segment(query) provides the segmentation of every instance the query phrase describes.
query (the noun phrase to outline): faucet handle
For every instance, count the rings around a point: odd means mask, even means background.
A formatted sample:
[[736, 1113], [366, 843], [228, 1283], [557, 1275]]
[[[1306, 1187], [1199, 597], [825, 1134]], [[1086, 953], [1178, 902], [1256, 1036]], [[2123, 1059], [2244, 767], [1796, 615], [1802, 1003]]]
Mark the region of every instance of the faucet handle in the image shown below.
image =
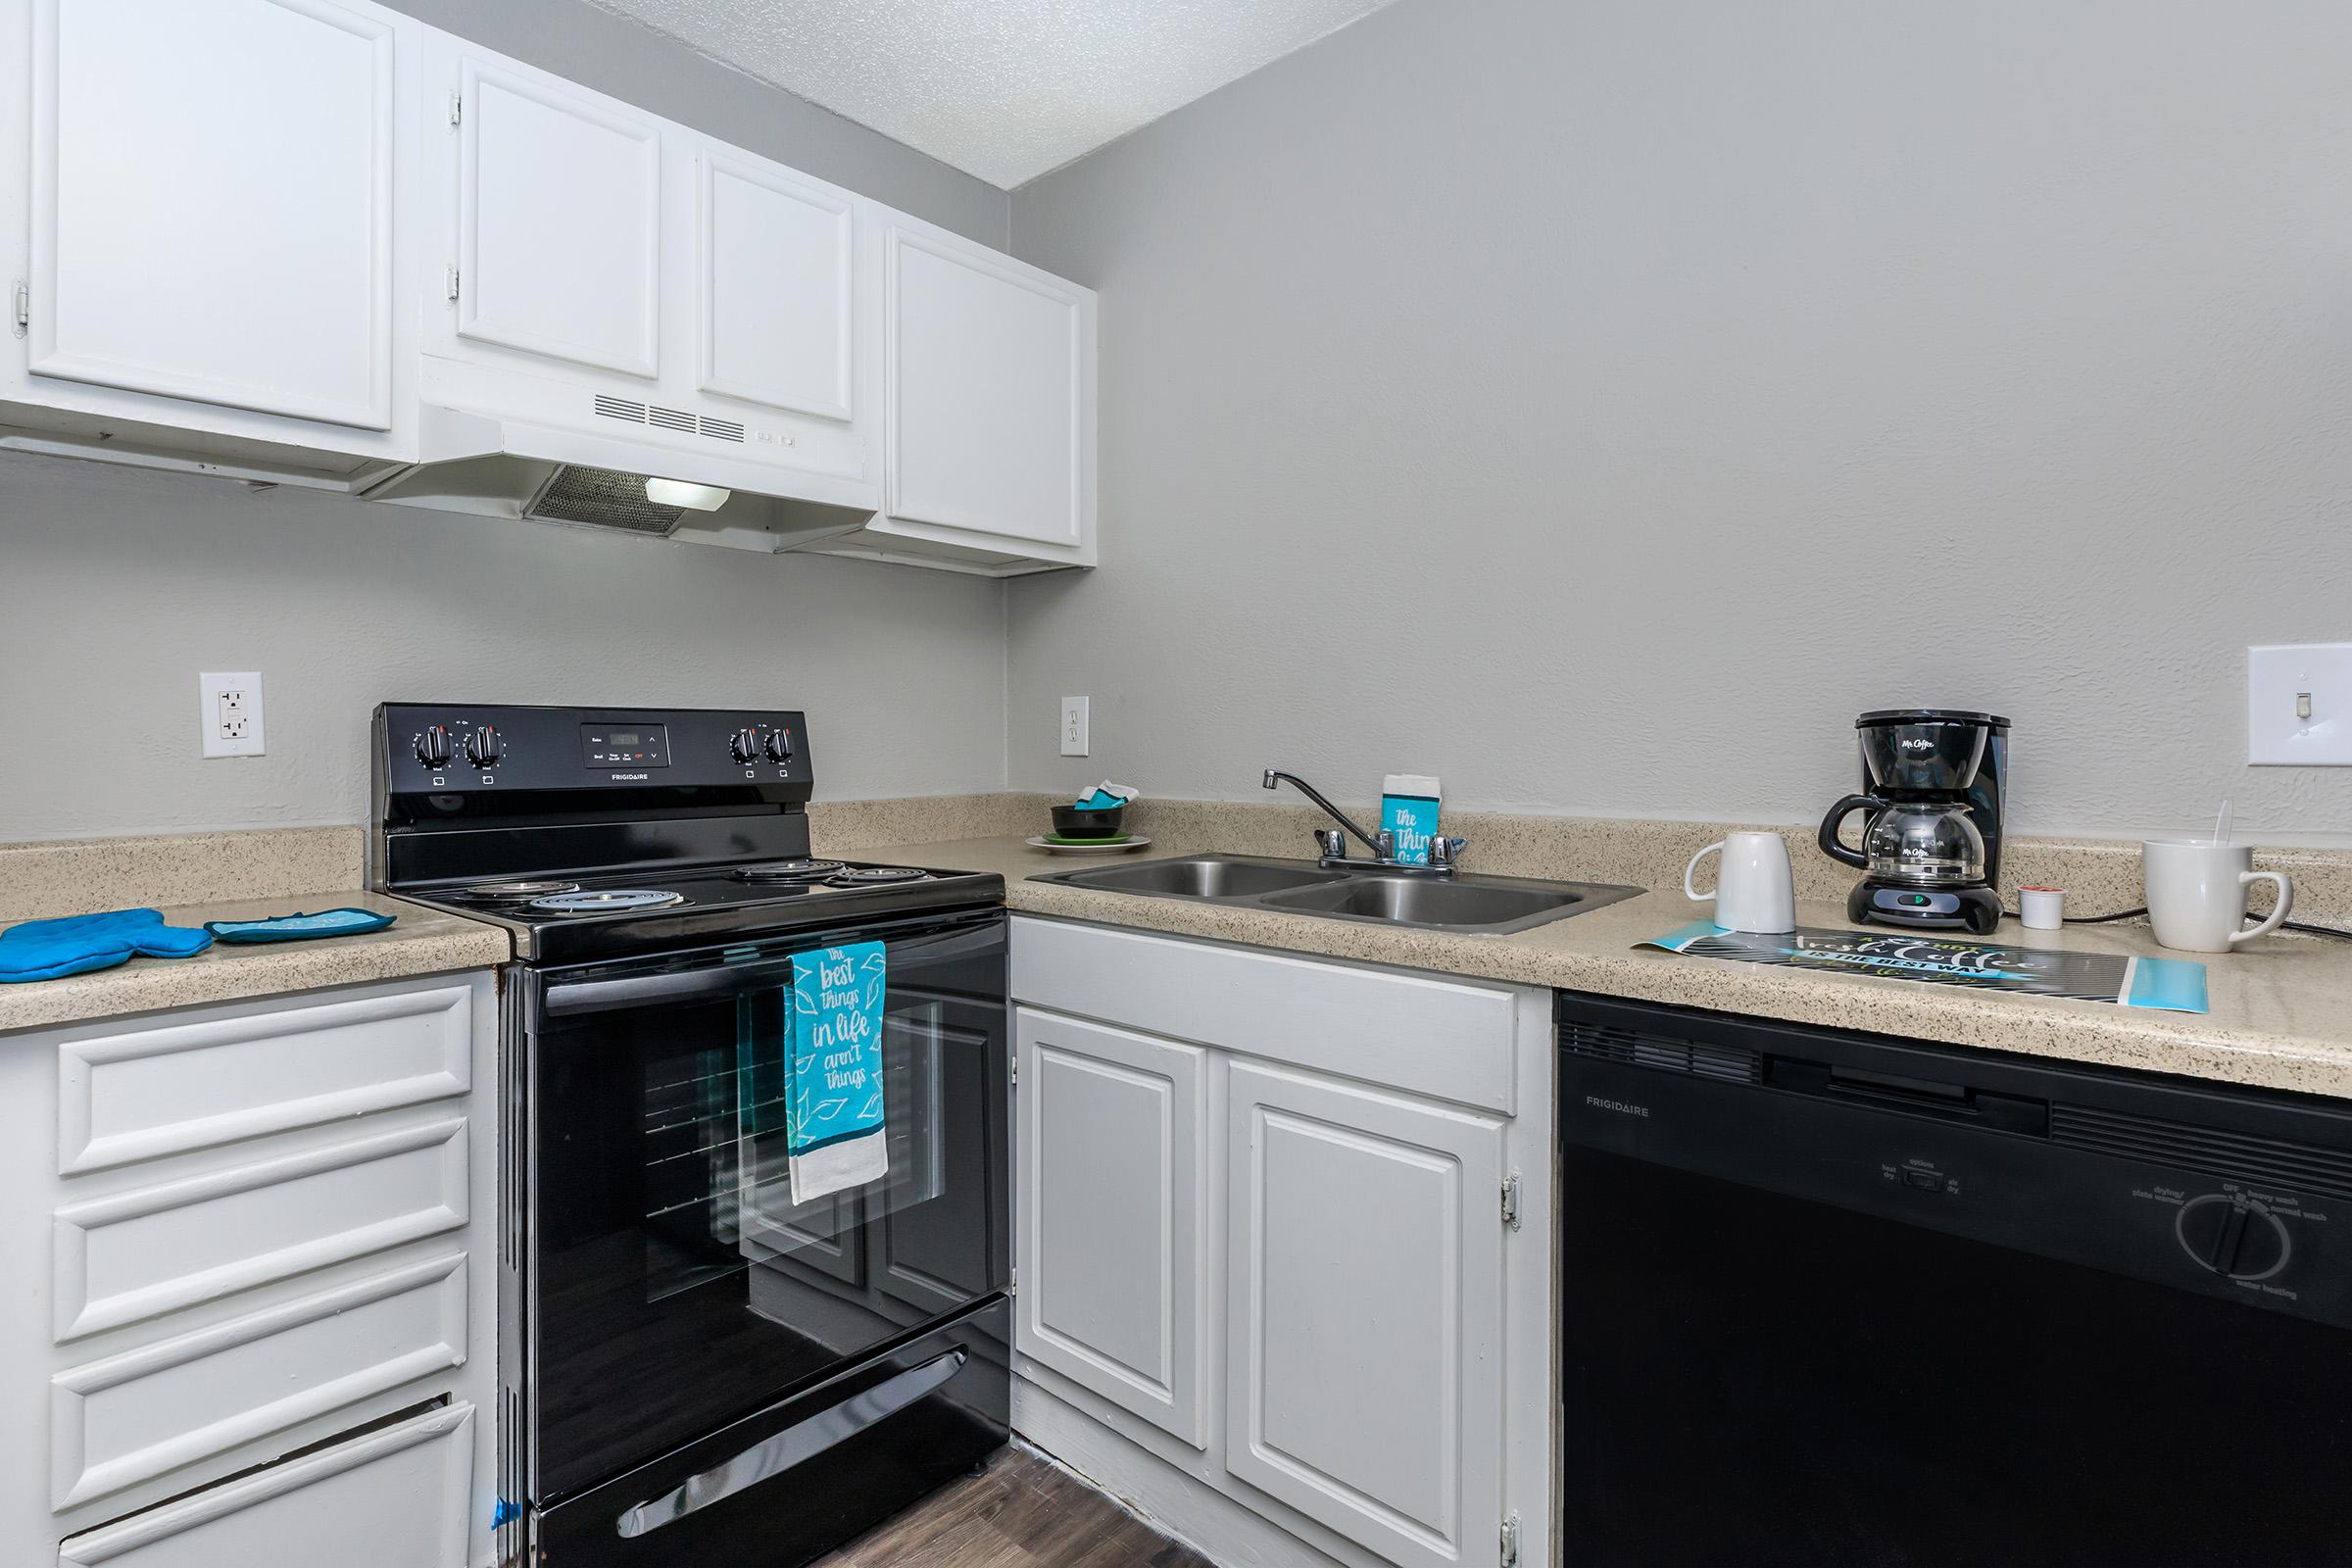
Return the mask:
[[1461, 838], [1433, 837], [1430, 846], [1430, 865], [1436, 870], [1451, 870], [1456, 866], [1459, 857], [1466, 846], [1466, 840]]
[[1327, 859], [1345, 859], [1347, 856], [1347, 836], [1344, 830], [1337, 828], [1315, 830], [1315, 836], [1320, 848], [1321, 858]]
[[1395, 860], [1396, 842], [1394, 831], [1387, 829], [1382, 829], [1377, 832], [1375, 839], [1377, 858], [1385, 862]]

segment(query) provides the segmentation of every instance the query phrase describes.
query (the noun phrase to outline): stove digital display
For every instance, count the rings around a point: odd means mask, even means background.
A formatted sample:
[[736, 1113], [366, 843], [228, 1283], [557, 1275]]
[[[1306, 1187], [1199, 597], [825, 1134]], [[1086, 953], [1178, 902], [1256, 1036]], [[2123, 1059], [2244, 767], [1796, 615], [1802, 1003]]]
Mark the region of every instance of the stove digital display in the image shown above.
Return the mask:
[[630, 770], [667, 767], [671, 761], [665, 724], [640, 724], [625, 725], [588, 724], [580, 725], [584, 766], [594, 769]]

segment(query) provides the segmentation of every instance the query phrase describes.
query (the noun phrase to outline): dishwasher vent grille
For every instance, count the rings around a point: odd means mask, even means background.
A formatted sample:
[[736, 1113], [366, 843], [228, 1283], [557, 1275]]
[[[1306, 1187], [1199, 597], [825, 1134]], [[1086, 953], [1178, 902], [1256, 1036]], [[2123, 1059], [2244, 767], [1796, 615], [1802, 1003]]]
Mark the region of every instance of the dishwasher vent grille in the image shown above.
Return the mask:
[[1744, 1048], [1721, 1046], [1620, 1026], [1571, 1019], [1561, 1022], [1560, 1043], [1572, 1053], [1654, 1069], [1686, 1073], [1724, 1081], [1754, 1084], [1762, 1081], [1762, 1054]]
[[2156, 1165], [2193, 1170], [2273, 1192], [2352, 1198], [2352, 1152], [2160, 1118], [2053, 1102], [2050, 1108], [2049, 1138], [2055, 1144]]

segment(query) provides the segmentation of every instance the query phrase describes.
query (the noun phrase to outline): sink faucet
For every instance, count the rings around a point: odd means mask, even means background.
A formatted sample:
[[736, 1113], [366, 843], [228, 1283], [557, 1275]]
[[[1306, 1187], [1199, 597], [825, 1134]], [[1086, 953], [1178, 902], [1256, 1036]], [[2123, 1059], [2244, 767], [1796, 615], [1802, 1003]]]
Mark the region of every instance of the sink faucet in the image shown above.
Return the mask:
[[[1461, 839], [1433, 839], [1428, 863], [1405, 862], [1396, 859], [1394, 835], [1384, 828], [1375, 837], [1362, 829], [1310, 785], [1294, 774], [1269, 767], [1264, 770], [1260, 785], [1270, 791], [1287, 781], [1300, 791], [1343, 828], [1373, 852], [1372, 865], [1381, 869], [1448, 878], [1454, 875], [1465, 841]], [[1355, 863], [1347, 858], [1345, 838], [1339, 830], [1318, 830], [1319, 863], [1325, 867]]]

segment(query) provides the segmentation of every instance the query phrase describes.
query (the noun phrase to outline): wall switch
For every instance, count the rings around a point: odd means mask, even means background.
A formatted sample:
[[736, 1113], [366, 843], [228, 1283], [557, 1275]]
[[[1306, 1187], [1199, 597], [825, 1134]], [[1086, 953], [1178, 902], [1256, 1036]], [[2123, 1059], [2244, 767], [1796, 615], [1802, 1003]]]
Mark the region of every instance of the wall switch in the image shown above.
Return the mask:
[[2248, 762], [2254, 764], [2290, 765], [2352, 765], [2352, 643], [2252, 647], [2248, 649]]
[[265, 749], [261, 677], [257, 672], [200, 673], [200, 732], [204, 758], [264, 755]]
[[1059, 753], [1065, 757], [1083, 757], [1089, 755], [1090, 733], [1090, 699], [1085, 696], [1065, 696], [1061, 703], [1060, 737]]

